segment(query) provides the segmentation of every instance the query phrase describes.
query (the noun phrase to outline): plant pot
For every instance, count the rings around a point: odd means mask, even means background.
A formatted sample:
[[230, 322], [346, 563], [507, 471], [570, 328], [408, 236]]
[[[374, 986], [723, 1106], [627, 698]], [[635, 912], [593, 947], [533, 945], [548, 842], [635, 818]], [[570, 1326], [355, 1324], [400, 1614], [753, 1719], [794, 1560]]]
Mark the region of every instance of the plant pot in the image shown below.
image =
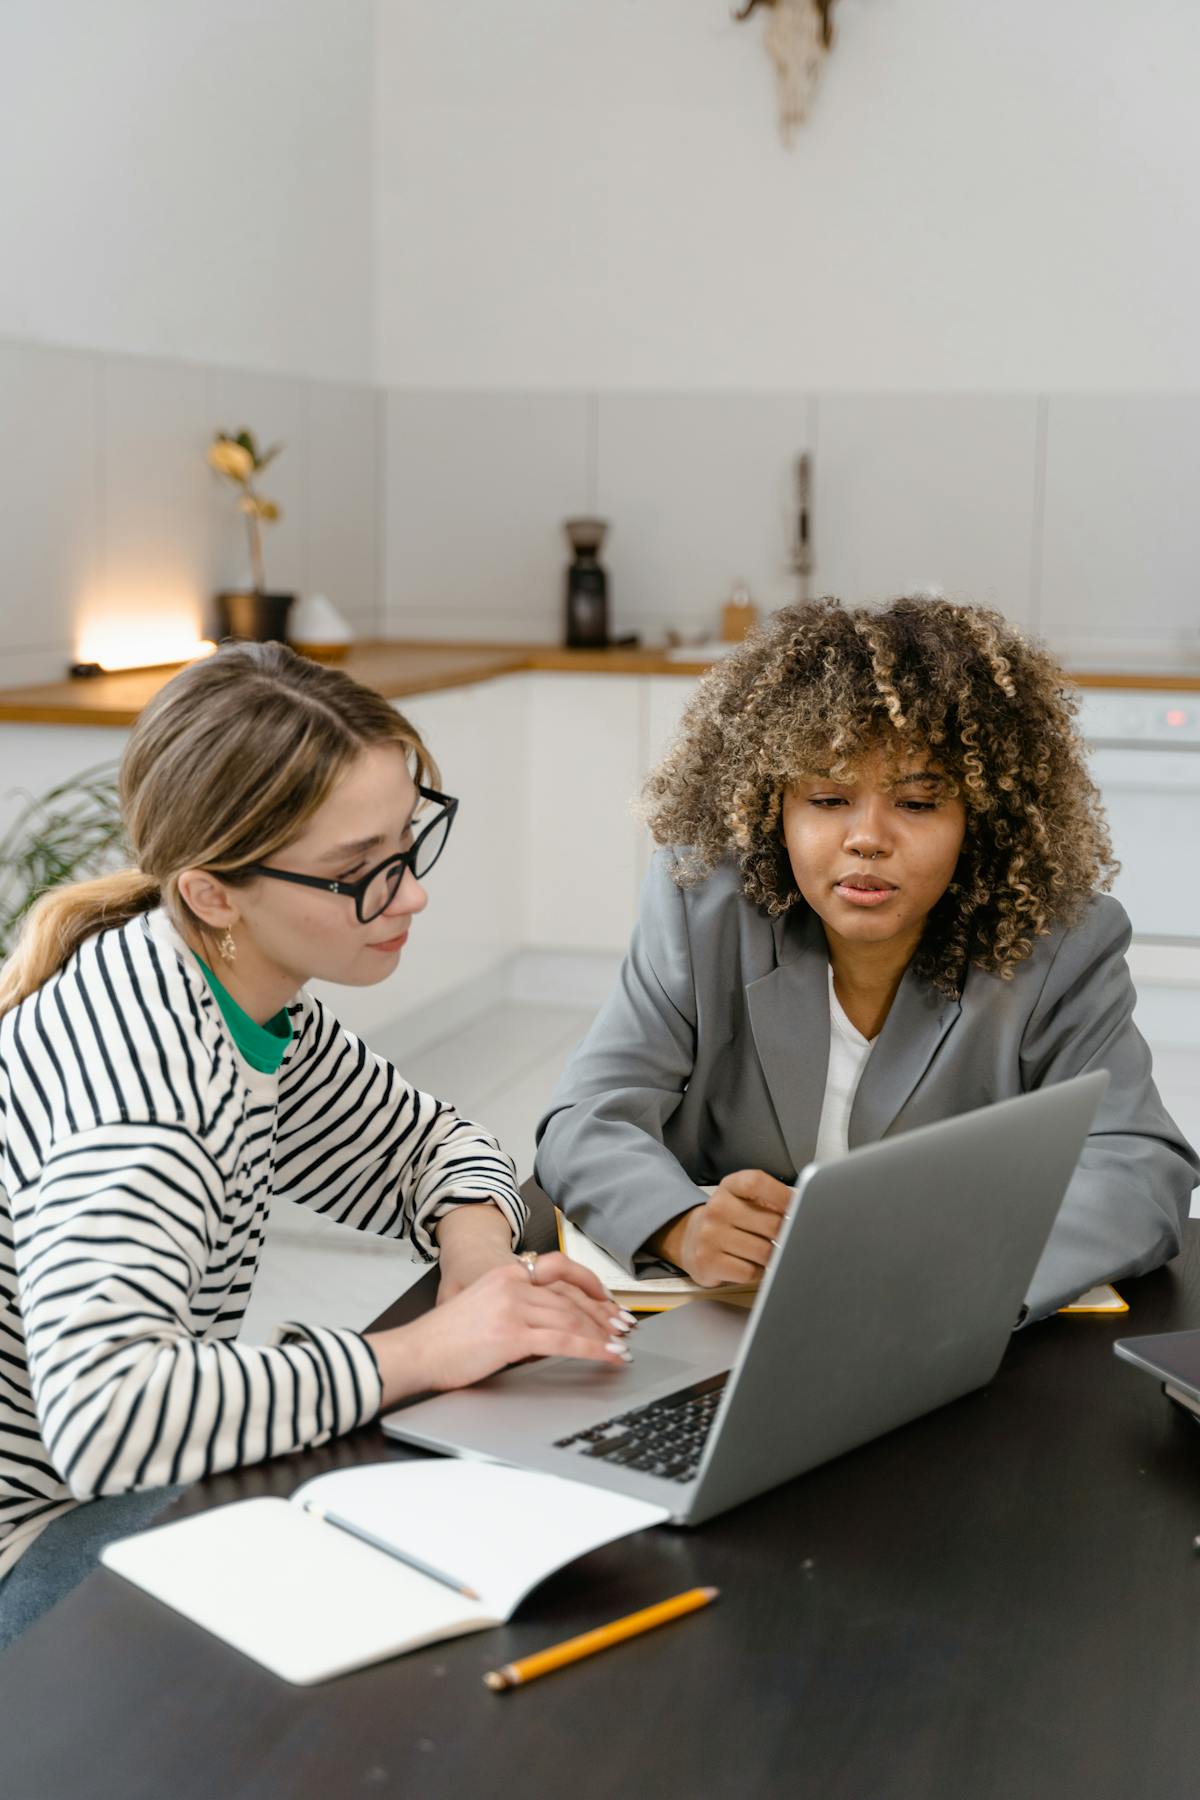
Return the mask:
[[291, 594], [274, 594], [249, 591], [221, 592], [216, 596], [220, 637], [262, 642], [271, 641], [287, 642], [287, 618], [295, 597]]

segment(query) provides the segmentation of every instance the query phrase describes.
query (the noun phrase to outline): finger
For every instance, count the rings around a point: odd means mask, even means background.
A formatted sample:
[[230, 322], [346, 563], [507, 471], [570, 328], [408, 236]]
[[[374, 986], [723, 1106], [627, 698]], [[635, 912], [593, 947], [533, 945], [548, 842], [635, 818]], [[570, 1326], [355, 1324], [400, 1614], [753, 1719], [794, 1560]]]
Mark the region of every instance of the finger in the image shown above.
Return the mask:
[[709, 1203], [709, 1210], [704, 1223], [710, 1231], [724, 1232], [732, 1228], [750, 1237], [758, 1238], [768, 1246], [778, 1234], [781, 1227], [779, 1214], [735, 1196], [726, 1191]]
[[724, 1189], [746, 1202], [779, 1216], [785, 1216], [789, 1209], [794, 1190], [761, 1170], [741, 1170], [726, 1176], [717, 1191]]
[[714, 1237], [710, 1250], [717, 1255], [732, 1258], [754, 1267], [756, 1274], [760, 1274], [768, 1265], [773, 1251], [773, 1243], [771, 1239], [735, 1228], [726, 1228]]
[[557, 1282], [568, 1282], [595, 1300], [612, 1304], [612, 1296], [594, 1274], [558, 1251], [540, 1255], [534, 1267], [534, 1280], [536, 1285], [547, 1285]]
[[757, 1285], [762, 1279], [765, 1269], [750, 1261], [731, 1254], [719, 1254], [711, 1260], [710, 1274], [713, 1278], [702, 1285], [715, 1287], [722, 1284]]
[[529, 1330], [525, 1335], [523, 1353], [540, 1357], [553, 1356], [564, 1356], [596, 1362], [619, 1369], [632, 1360], [632, 1353], [614, 1339], [601, 1342], [558, 1329], [538, 1327]]
[[603, 1340], [624, 1336], [613, 1328], [610, 1315], [595, 1317], [587, 1313], [571, 1299], [565, 1299], [550, 1289], [530, 1293], [522, 1316], [529, 1322]]
[[556, 1282], [544, 1291], [555, 1294], [566, 1303], [594, 1320], [607, 1330], [614, 1330], [623, 1336], [637, 1324], [633, 1315], [625, 1311], [613, 1300], [598, 1301], [581, 1292], [579, 1288], [566, 1282]]

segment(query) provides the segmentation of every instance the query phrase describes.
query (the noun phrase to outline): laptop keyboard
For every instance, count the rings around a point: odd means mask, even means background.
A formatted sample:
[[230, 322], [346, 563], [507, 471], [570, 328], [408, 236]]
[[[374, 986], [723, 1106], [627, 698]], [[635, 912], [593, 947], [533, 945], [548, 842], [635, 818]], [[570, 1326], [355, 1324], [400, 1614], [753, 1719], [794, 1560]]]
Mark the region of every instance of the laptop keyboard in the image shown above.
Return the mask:
[[555, 1446], [578, 1454], [607, 1461], [678, 1482], [693, 1480], [727, 1380], [727, 1371], [692, 1386], [629, 1411], [555, 1442]]

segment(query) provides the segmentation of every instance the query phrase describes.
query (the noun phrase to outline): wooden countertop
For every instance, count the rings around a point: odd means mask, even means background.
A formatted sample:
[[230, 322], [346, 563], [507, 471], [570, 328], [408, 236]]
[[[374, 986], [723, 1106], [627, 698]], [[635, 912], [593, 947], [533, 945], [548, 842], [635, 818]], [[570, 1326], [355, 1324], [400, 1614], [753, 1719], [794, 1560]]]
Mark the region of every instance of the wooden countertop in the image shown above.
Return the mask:
[[[545, 645], [444, 644], [367, 641], [355, 645], [343, 661], [335, 665], [392, 700], [467, 685], [509, 674], [530, 671], [590, 673], [698, 675], [709, 666], [707, 661], [688, 662], [669, 659], [663, 651], [629, 648], [583, 651]], [[172, 667], [130, 671], [0, 691], [0, 721], [88, 725], [128, 726], [177, 668]]]
[[[393, 700], [453, 688], [523, 671], [697, 676], [709, 666], [708, 660], [684, 661], [669, 657], [662, 650], [631, 648], [582, 651], [547, 645], [438, 644], [425, 642], [368, 641], [355, 645], [339, 667]], [[0, 691], [0, 721], [127, 727], [176, 669], [154, 668]], [[1103, 671], [1072, 673], [1081, 687], [1200, 692], [1200, 674]]]

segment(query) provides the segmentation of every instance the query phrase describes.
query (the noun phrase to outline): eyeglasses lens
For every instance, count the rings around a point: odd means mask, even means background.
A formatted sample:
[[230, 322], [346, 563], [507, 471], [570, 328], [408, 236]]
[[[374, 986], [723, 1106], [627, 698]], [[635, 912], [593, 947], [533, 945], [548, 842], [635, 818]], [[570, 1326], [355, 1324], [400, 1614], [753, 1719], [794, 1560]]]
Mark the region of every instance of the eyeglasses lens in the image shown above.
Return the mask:
[[[363, 895], [361, 905], [363, 922], [369, 922], [380, 915], [392, 902], [402, 882], [405, 864], [398, 862], [387, 866], [376, 875]], [[449, 825], [449, 814], [444, 812], [433, 823], [428, 836], [422, 839], [417, 849], [414, 873], [419, 880], [429, 871], [440, 855], [446, 841]]]
[[417, 849], [415, 873], [418, 879], [427, 874], [440, 855], [445, 845], [448, 833], [450, 814], [444, 811], [433, 823], [427, 837], [423, 838]]

